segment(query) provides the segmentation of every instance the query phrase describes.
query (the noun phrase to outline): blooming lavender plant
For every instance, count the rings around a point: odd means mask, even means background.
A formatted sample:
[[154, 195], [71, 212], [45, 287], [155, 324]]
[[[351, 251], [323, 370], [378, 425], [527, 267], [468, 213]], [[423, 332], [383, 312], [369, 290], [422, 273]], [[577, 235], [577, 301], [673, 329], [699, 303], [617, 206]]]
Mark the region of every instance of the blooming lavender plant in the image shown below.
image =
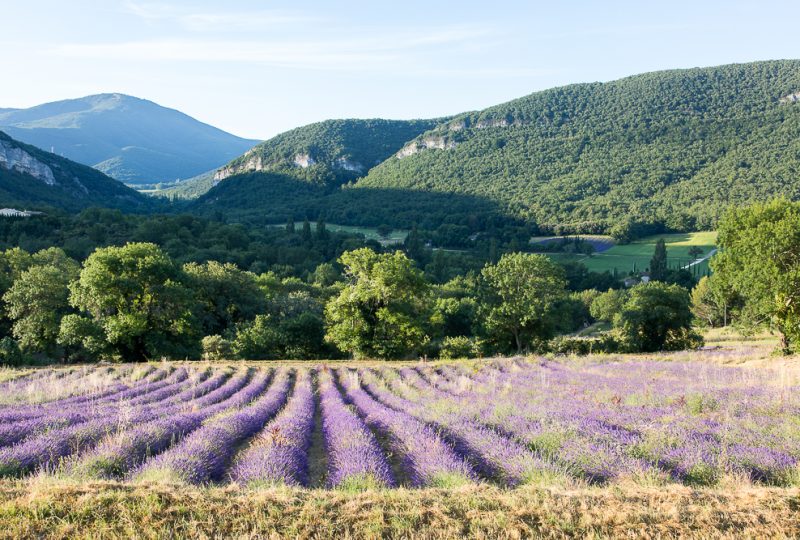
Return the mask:
[[314, 411], [315, 407], [311, 376], [309, 370], [299, 370], [293, 392], [286, 406], [276, 418], [266, 426], [245, 452], [236, 460], [230, 475], [233, 481], [253, 486], [260, 485], [308, 485], [308, 467], [307, 454], [310, 444], [314, 421]]
[[168, 451], [145, 463], [143, 467], [133, 473], [133, 477], [145, 480], [167, 480], [180, 481], [192, 484], [201, 484], [222, 479], [227, 465], [231, 460], [236, 446], [261, 429], [279, 410], [286, 400], [290, 385], [289, 372], [280, 369], [266, 393], [250, 405], [239, 410], [228, 413], [197, 430], [179, 444]]
[[429, 427], [406, 413], [388, 408], [371, 397], [361, 386], [356, 372], [344, 371], [339, 374], [339, 379], [346, 391], [347, 396], [364, 417], [367, 424], [374, 429], [390, 437], [392, 448], [401, 458], [412, 485], [417, 486], [445, 486], [465, 483], [476, 479], [475, 473], [466, 461], [461, 458]]
[[339, 391], [335, 386], [331, 374], [327, 369], [319, 373], [320, 397], [323, 433], [328, 460], [327, 486], [334, 488], [390, 487], [396, 485], [390, 466], [375, 437], [362, 420], [346, 406]]

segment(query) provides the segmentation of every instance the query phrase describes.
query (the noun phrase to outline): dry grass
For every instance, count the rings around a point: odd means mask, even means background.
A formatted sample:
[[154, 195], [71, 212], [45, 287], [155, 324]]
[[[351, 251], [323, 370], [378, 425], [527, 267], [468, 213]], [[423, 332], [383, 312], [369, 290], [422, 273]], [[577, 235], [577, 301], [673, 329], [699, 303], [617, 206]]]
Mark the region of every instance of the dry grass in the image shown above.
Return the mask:
[[155, 485], [94, 484], [77, 485], [36, 481], [0, 483], [0, 538], [231, 538], [459, 538], [598, 537], [663, 538], [684, 537], [727, 538], [800, 537], [800, 493], [796, 490], [745, 488], [731, 492], [692, 489], [679, 486], [660, 488], [529, 488], [503, 490], [483, 485], [444, 490], [392, 490], [357, 493], [291, 489], [247, 491], [236, 488], [192, 488]]

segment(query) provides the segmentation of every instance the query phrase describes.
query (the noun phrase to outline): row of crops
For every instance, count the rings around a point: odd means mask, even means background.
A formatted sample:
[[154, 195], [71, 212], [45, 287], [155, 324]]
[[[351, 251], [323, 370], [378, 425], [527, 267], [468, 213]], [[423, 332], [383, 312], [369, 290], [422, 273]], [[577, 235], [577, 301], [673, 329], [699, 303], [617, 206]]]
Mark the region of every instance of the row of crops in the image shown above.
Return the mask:
[[83, 479], [184, 482], [193, 484], [228, 483], [250, 486], [288, 485], [338, 488], [451, 486], [469, 482], [486, 482], [511, 487], [526, 483], [562, 481], [601, 484], [625, 481], [713, 485], [726, 478], [778, 485], [797, 484], [800, 453], [800, 393], [795, 383], [766, 369], [759, 371], [694, 362], [625, 362], [575, 366], [543, 360], [510, 359], [471, 364], [359, 367], [238, 366], [184, 365], [110, 366], [36, 371], [0, 384], [0, 477], [52, 474]]

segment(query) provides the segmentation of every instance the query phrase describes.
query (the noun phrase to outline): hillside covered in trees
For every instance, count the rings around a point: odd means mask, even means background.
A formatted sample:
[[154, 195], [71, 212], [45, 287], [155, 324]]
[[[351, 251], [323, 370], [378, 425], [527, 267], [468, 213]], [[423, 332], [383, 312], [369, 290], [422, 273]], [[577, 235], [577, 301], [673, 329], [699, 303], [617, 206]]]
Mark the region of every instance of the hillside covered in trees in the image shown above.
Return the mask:
[[[258, 197], [262, 191], [271, 189], [270, 183], [280, 181], [267, 173], [284, 174], [319, 187], [337, 188], [344, 183], [353, 181], [366, 174], [369, 169], [382, 162], [403, 146], [407, 141], [436, 126], [440, 120], [417, 120], [347, 119], [343, 120], [329, 120], [300, 127], [281, 134], [258, 145], [211, 175], [205, 175], [182, 184], [164, 194], [183, 197], [203, 191], [197, 187], [203, 186], [207, 190], [217, 183], [232, 176], [257, 172], [266, 173], [262, 175], [256, 175], [241, 188], [237, 185], [236, 189], [245, 189]], [[208, 197], [210, 201], [225, 201], [230, 186], [225, 185]]]
[[655, 230], [704, 230], [712, 227], [726, 206], [782, 195], [794, 198], [800, 196], [800, 104], [789, 98], [800, 90], [800, 60], [785, 60], [649, 73], [606, 83], [577, 84], [538, 92], [482, 111], [470, 112], [437, 122], [394, 123], [382, 121], [324, 122], [289, 132], [264, 143], [221, 171], [226, 178], [194, 205], [197, 211], [219, 210], [233, 216], [283, 221], [291, 214], [296, 220], [324, 213], [328, 221], [362, 225], [426, 223], [429, 229], [448, 222], [479, 230], [489, 220], [523, 220], [544, 230], [566, 233], [611, 232], [641, 223]]
[[130, 211], [147, 211], [160, 207], [157, 202], [94, 169], [17, 141], [0, 131], [0, 206], [10, 206], [48, 210], [52, 208], [69, 211], [76, 211], [93, 206], [99, 206]]

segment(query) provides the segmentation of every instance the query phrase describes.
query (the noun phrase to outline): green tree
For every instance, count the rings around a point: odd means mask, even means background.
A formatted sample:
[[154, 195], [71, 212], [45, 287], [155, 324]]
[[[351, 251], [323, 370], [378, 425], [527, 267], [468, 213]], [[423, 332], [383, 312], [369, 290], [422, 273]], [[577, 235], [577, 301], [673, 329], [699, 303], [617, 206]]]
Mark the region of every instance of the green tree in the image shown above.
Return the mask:
[[380, 224], [376, 229], [377, 233], [383, 238], [388, 238], [392, 231], [393, 231], [393, 227], [389, 225], [385, 224]]
[[650, 261], [649, 274], [651, 279], [657, 281], [664, 281], [667, 276], [668, 271], [667, 260], [667, 251], [665, 242], [663, 238], [660, 238], [656, 243], [653, 256]]
[[84, 361], [95, 361], [111, 350], [102, 328], [88, 317], [77, 314], [67, 314], [61, 319], [57, 341], [64, 349], [64, 356], [67, 360]]
[[269, 315], [257, 315], [253, 321], [238, 325], [235, 336], [230, 345], [232, 351], [238, 358], [252, 360], [275, 359], [281, 358], [283, 354], [285, 337], [279, 328], [274, 318]]
[[209, 261], [203, 264], [189, 263], [183, 266], [183, 270], [187, 277], [186, 283], [192, 290], [198, 306], [198, 318], [201, 324], [203, 334], [207, 336], [220, 334], [237, 323], [252, 319], [266, 308], [266, 299], [260, 288], [255, 274], [241, 270], [235, 264]]
[[69, 284], [78, 277], [80, 267], [78, 263], [64, 256], [61, 260], [54, 260], [53, 264], [35, 265], [22, 273], [3, 297], [8, 315], [13, 321], [12, 333], [25, 351], [49, 354], [55, 354], [58, 345], [57, 340], [62, 317], [71, 311], [69, 300]]
[[723, 290], [729, 291], [742, 299], [743, 306], [738, 315], [738, 325], [747, 330], [767, 327], [780, 333], [784, 353], [796, 352], [800, 343], [800, 204], [783, 199], [779, 199], [768, 203], [730, 209], [720, 221], [718, 239], [719, 252], [712, 258], [713, 282]]
[[705, 325], [712, 327], [727, 326], [731, 319], [732, 312], [739, 307], [735, 298], [720, 288], [720, 281], [704, 276], [700, 280], [691, 292], [691, 309], [694, 316]]
[[628, 298], [629, 294], [627, 290], [622, 289], [618, 290], [610, 289], [608, 291], [601, 294], [592, 300], [590, 307], [590, 313], [592, 317], [600, 321], [608, 322], [612, 322], [615, 315], [621, 312], [624, 305]]
[[545, 341], [551, 337], [555, 329], [555, 323], [553, 309], [556, 303], [566, 296], [566, 282], [563, 269], [546, 256], [526, 253], [504, 254], [496, 265], [487, 264], [481, 272], [486, 286], [483, 297], [482, 308], [484, 316], [484, 323], [490, 336], [498, 343], [512, 343], [518, 353], [535, 343]]
[[102, 329], [109, 344], [120, 357], [128, 361], [139, 361], [164, 355], [181, 356], [197, 353], [199, 342], [192, 313], [193, 301], [190, 291], [182, 282], [185, 277], [167, 254], [154, 244], [144, 243], [130, 243], [122, 247], [107, 247], [96, 250], [85, 262], [78, 280], [72, 283], [70, 300], [73, 306], [89, 314], [97, 326]]
[[621, 311], [614, 316], [614, 328], [627, 350], [637, 352], [651, 352], [663, 350], [678, 350], [688, 347], [699, 346], [703, 340], [692, 331], [692, 318], [688, 291], [680, 286], [653, 281], [648, 283], [637, 285], [630, 290], [630, 294]]
[[202, 338], [201, 342], [203, 359], [208, 360], [222, 360], [229, 357], [231, 351], [230, 342], [221, 336], [219, 335], [209, 335]]
[[0, 365], [11, 366], [18, 366], [22, 364], [24, 359], [22, 352], [17, 342], [10, 337], [3, 337], [0, 341]]
[[327, 328], [326, 340], [343, 350], [358, 358], [370, 357], [397, 358], [405, 357], [420, 349], [428, 339], [425, 328], [428, 318], [428, 307], [429, 287], [422, 273], [406, 255], [398, 251], [392, 254], [378, 254], [367, 248], [343, 253], [339, 260], [343, 266], [346, 284], [338, 295], [329, 301], [325, 309]]
[[312, 238], [312, 234], [311, 225], [307, 218], [305, 219], [302, 226], [301, 233], [301, 237], [303, 242], [307, 244], [311, 242]]
[[[2, 297], [12, 286], [21, 274], [31, 266], [32, 262], [32, 256], [26, 251], [17, 247], [0, 252], [0, 297]], [[5, 310], [0, 309], [0, 337], [10, 336], [13, 322]]]

